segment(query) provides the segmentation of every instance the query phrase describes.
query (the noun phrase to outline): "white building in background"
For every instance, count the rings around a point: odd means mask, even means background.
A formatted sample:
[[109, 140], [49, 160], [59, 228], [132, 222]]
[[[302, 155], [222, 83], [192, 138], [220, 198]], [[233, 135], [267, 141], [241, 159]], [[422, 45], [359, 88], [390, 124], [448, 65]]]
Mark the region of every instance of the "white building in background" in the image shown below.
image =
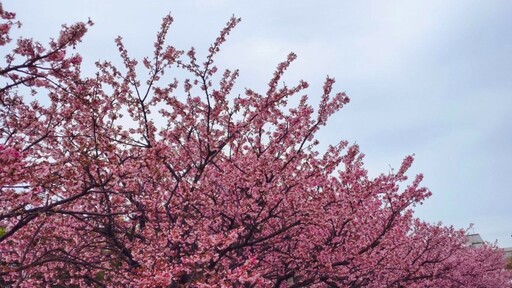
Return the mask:
[[[467, 235], [468, 240], [467, 241], [467, 246], [472, 247], [479, 247], [485, 244], [485, 242], [479, 234], [471, 234]], [[506, 258], [512, 257], [512, 247], [505, 247], [507, 248], [503, 248], [505, 255]]]
[[467, 241], [467, 246], [472, 247], [479, 247], [484, 245], [485, 243], [481, 236], [478, 234], [470, 234], [468, 235], [467, 236], [468, 240]]
[[505, 257], [508, 258], [512, 257], [512, 247], [505, 247], [507, 248], [503, 248], [505, 253]]

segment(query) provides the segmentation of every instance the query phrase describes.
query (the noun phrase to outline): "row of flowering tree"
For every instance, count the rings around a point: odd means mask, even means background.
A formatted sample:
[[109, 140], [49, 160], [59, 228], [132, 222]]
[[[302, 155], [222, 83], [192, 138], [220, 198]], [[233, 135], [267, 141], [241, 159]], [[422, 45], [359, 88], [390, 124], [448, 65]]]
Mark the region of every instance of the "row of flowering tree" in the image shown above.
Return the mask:
[[[81, 57], [73, 51], [93, 22], [64, 26], [57, 37], [44, 44], [27, 38], [11, 39], [10, 32], [21, 24], [0, 6], [0, 44], [5, 58], [0, 75], [0, 286], [13, 287], [506, 287], [509, 277], [501, 251], [491, 246], [474, 249], [466, 248], [464, 231], [423, 222], [413, 217], [412, 208], [430, 195], [429, 190], [420, 186], [421, 174], [407, 183], [406, 172], [412, 163], [413, 157], [407, 157], [397, 171], [370, 178], [363, 166], [363, 155], [356, 146], [343, 141], [321, 154], [317, 152], [315, 134], [333, 114], [350, 101], [345, 94], [332, 92], [334, 79], [326, 78], [318, 108], [311, 107], [306, 96], [299, 96], [309, 85], [302, 81], [295, 86], [280, 85], [282, 76], [296, 56], [292, 54], [278, 66], [265, 92], [247, 89], [242, 96], [232, 91], [239, 72], [235, 70], [218, 71], [214, 59], [226, 37], [240, 20], [232, 17], [209, 49], [205, 61], [197, 60], [194, 48], [185, 52], [167, 44], [165, 38], [172, 21], [170, 15], [164, 18], [151, 56], [138, 61], [130, 57], [120, 37], [115, 40], [123, 63], [119, 68], [108, 61], [96, 63], [97, 71], [91, 78], [81, 74]], [[300, 97], [291, 109], [287, 101], [292, 97]], [[189, 79], [175, 80], [184, 71], [190, 74]]]

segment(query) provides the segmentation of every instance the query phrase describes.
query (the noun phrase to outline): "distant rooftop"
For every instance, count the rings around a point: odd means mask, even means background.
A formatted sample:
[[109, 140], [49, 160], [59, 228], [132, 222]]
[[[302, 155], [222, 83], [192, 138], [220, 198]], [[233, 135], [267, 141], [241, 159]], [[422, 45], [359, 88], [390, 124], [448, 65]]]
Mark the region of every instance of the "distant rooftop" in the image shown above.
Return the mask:
[[506, 258], [511, 257], [512, 257], [512, 247], [505, 247], [507, 248], [503, 248], [505, 255]]
[[484, 244], [484, 240], [482, 238], [479, 234], [469, 234], [468, 236], [467, 234], [468, 242], [467, 240], [467, 245], [473, 247], [480, 246]]
[[[480, 234], [476, 233], [477, 234], [470, 234], [466, 235], [467, 237], [467, 246], [472, 247], [478, 247], [484, 245], [485, 243]], [[502, 248], [504, 252], [506, 258], [511, 257], [512, 257], [512, 247], [504, 247], [506, 248]]]

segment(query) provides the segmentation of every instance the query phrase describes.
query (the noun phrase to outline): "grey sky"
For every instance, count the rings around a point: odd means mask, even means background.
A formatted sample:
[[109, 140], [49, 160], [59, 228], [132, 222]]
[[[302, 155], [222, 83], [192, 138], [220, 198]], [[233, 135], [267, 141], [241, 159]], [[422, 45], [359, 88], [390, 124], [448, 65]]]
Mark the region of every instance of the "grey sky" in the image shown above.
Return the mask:
[[405, 155], [416, 153], [416, 161], [411, 172], [424, 172], [424, 183], [434, 194], [417, 212], [417, 216], [431, 222], [440, 221], [463, 229], [473, 222], [475, 231], [488, 241], [499, 239], [499, 246], [512, 246], [512, 219], [510, 211], [512, 204], [512, 115], [509, 110], [512, 105], [512, 16], [512, 1], [330, 1], [242, 1], [226, 0], [164, 1], [48, 1], [6, 0], [4, 9], [16, 11], [23, 24], [22, 33], [43, 41], [57, 34], [60, 24], [86, 20], [89, 16], [95, 23], [79, 49], [89, 64], [98, 59], [110, 59], [117, 55], [113, 39], [118, 35], [122, 35], [132, 55], [142, 56], [149, 55], [162, 17], [170, 11], [175, 20], [169, 40], [182, 50], [193, 46], [204, 52], [233, 13], [244, 20], [229, 38], [217, 61], [221, 68], [241, 68], [241, 74], [238, 89], [264, 87], [278, 62], [282, 61], [291, 50], [299, 56], [285, 80], [289, 84], [301, 78], [311, 83], [309, 93], [311, 101], [317, 101], [322, 81], [327, 74], [337, 79], [336, 87], [350, 96], [352, 102], [332, 119], [329, 125], [319, 135], [323, 144], [332, 144], [341, 139], [357, 142], [366, 156], [367, 167], [372, 175], [388, 171], [390, 166], [397, 168]]

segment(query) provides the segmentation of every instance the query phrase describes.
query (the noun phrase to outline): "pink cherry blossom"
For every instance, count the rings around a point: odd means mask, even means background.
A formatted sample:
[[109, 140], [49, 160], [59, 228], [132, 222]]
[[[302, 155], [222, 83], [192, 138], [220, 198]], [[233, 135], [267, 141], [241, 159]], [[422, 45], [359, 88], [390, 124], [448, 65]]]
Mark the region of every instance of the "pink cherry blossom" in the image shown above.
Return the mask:
[[[173, 20], [170, 14], [164, 17], [150, 57], [133, 59], [120, 37], [115, 40], [122, 62], [120, 68], [109, 61], [97, 61], [97, 73], [87, 77], [81, 73], [82, 57], [74, 51], [93, 22], [64, 26], [54, 39], [45, 44], [24, 37], [11, 42], [10, 30], [17, 25], [14, 13], [5, 11], [0, 4], [0, 42], [8, 58], [0, 73], [0, 285], [4, 287], [510, 287], [511, 275], [506, 271], [502, 251], [492, 245], [475, 248], [466, 247], [465, 230], [424, 222], [414, 217], [413, 208], [431, 195], [431, 191], [421, 186], [422, 174], [407, 180], [407, 172], [413, 161], [413, 156], [406, 156], [398, 171], [369, 177], [359, 147], [343, 140], [320, 153], [316, 133], [350, 100], [345, 93], [335, 93], [335, 79], [327, 76], [322, 91], [310, 91], [322, 97], [316, 110], [304, 94], [309, 85], [305, 80], [291, 86], [281, 85], [285, 73], [297, 56], [292, 52], [277, 68], [263, 93], [248, 88], [242, 93], [236, 82], [241, 71], [214, 66], [215, 57], [240, 19], [232, 17], [207, 52], [206, 60], [199, 62], [195, 48], [183, 51], [167, 43], [166, 37]], [[188, 79], [174, 79], [179, 69], [189, 74]], [[293, 97], [300, 97], [295, 106], [289, 100]]]

